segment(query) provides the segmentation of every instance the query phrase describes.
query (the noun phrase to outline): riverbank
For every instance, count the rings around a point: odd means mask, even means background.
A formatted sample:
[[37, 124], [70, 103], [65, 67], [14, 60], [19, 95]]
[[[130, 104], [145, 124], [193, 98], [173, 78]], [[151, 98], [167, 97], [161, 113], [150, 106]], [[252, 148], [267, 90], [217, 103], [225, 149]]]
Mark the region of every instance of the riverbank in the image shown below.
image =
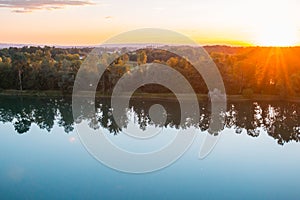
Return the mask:
[[[64, 93], [60, 91], [52, 90], [45, 91], [27, 90], [19, 91], [21, 90], [4, 90], [0, 91], [0, 96], [22, 96], [45, 97], [72, 97], [72, 93]], [[274, 95], [261, 95], [255, 94], [250, 97], [246, 97], [242, 95], [227, 95], [227, 101], [235, 101], [233, 102], [240, 101], [284, 101], [295, 102], [300, 103], [300, 97], [290, 97], [284, 98], [280, 96]], [[173, 94], [165, 93], [134, 93], [131, 98], [140, 99], [138, 98], [145, 99], [149, 99], [170, 100], [175, 100], [176, 98]], [[205, 101], [209, 100], [208, 95], [204, 94], [197, 94], [197, 98], [201, 101]], [[95, 97], [102, 98], [108, 98], [111, 96], [110, 95], [97, 92]], [[92, 92], [83, 92], [76, 96], [90, 96]], [[181, 96], [185, 99], [190, 99], [190, 95], [183, 95]]]

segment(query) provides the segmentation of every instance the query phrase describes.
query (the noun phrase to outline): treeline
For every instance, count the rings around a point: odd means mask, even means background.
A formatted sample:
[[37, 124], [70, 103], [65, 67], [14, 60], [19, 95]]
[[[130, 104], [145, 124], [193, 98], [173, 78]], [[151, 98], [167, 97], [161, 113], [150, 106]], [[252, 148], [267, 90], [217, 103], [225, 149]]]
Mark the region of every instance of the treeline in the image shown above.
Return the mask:
[[[217, 46], [210, 46], [205, 48], [217, 66], [222, 76], [225, 86], [227, 94], [237, 94], [246, 96], [250, 96], [254, 94], [279, 95], [283, 97], [290, 96], [298, 96], [300, 89], [300, 47], [281, 48], [261, 47], [239, 47]], [[92, 48], [75, 48], [65, 49], [45, 46], [47, 47], [29, 47], [4, 49], [0, 50], [0, 90], [14, 89], [17, 90], [58, 90], [71, 94], [76, 74], [87, 55], [91, 52]], [[206, 85], [201, 76], [187, 60], [169, 52], [157, 49], [150, 48], [124, 54], [126, 48], [113, 48], [109, 49], [102, 49], [108, 52], [106, 56], [115, 58], [106, 70], [99, 83], [98, 90], [104, 93], [111, 93], [114, 86], [125, 73], [129, 73], [139, 65], [147, 63], [160, 63], [168, 65], [174, 68], [182, 74], [191, 84], [194, 89], [197, 93], [207, 94], [208, 91]], [[165, 87], [154, 85], [148, 85], [140, 88], [141, 92], [151, 92], [160, 93], [169, 92]], [[87, 71], [86, 78], [92, 73]], [[189, 51], [196, 51], [192, 47]]]
[[91, 50], [90, 48], [76, 49], [78, 48], [64, 49], [45, 46], [47, 47], [34, 47], [12, 48], [0, 50], [0, 89], [31, 90], [54, 90], [71, 91], [75, 76], [84, 58]]
[[216, 48], [209, 51], [211, 56], [221, 72], [226, 88], [227, 94], [239, 94], [250, 95], [255, 94], [278, 95], [283, 97], [290, 96], [298, 96], [300, 91], [300, 47], [273, 48], [271, 47], [253, 47], [241, 48], [221, 47], [219, 52]]

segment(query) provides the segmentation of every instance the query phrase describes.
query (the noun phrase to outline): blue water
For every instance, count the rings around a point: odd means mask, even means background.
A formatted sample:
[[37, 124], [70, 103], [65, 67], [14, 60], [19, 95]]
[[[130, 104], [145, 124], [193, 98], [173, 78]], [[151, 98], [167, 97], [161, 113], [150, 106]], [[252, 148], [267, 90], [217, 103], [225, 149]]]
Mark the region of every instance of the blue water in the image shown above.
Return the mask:
[[197, 158], [205, 134], [200, 134], [189, 150], [180, 159], [170, 166], [155, 172], [144, 174], [129, 174], [116, 171], [105, 166], [93, 158], [85, 149], [79, 140], [76, 132], [65, 133], [56, 123], [50, 133], [33, 124], [27, 133], [22, 135], [16, 134], [12, 123], [0, 124], [0, 139], [0, 189], [1, 199], [298, 199], [300, 194], [298, 182], [300, 177], [300, 144], [293, 141], [281, 146], [264, 131], [257, 137], [249, 137], [244, 130], [241, 135], [235, 134], [233, 129], [223, 129], [221, 138], [212, 153], [202, 161]]

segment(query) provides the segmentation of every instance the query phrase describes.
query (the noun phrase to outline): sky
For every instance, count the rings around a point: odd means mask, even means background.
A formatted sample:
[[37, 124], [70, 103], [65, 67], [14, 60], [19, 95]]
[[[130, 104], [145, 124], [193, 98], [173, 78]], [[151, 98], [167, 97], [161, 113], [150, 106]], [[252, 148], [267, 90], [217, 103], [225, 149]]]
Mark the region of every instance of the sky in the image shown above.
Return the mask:
[[161, 28], [173, 30], [186, 35], [201, 44], [253, 45], [299, 45], [300, 41], [300, 1], [294, 0], [187, 0], [147, 0], [109, 0], [11, 0], [0, 0], [0, 20], [1, 24], [0, 37], [0, 43], [40, 44], [53, 45], [97, 45], [115, 35], [128, 31], [141, 28]]

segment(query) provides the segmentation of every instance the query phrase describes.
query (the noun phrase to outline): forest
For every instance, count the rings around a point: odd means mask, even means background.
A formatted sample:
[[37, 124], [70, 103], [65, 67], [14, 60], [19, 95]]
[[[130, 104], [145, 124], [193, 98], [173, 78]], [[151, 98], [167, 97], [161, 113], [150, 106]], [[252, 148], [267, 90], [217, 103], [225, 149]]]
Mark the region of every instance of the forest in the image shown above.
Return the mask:
[[[282, 97], [299, 96], [300, 88], [300, 55], [300, 47], [240, 47], [218, 46], [205, 46], [204, 48], [213, 60], [221, 73], [225, 86], [227, 95], [241, 95], [249, 97], [255, 94], [260, 95], [274, 95]], [[72, 93], [75, 77], [81, 65], [93, 48], [59, 48], [46, 46], [41, 47], [6, 48], [0, 50], [0, 91], [11, 90], [60, 91], [64, 94]], [[147, 48], [132, 52], [121, 54], [127, 49], [123, 48], [116, 48], [106, 49], [115, 59], [109, 66], [100, 80], [98, 86], [99, 92], [105, 93], [111, 93], [114, 86], [123, 75], [139, 65], [149, 63], [160, 63], [165, 64], [177, 70], [189, 81], [196, 93], [203, 94], [207, 94], [208, 90], [202, 77], [186, 59], [165, 51], [151, 48]], [[150, 93], [165, 93], [169, 92], [166, 88], [156, 85], [147, 85], [140, 88], [141, 92]]]

